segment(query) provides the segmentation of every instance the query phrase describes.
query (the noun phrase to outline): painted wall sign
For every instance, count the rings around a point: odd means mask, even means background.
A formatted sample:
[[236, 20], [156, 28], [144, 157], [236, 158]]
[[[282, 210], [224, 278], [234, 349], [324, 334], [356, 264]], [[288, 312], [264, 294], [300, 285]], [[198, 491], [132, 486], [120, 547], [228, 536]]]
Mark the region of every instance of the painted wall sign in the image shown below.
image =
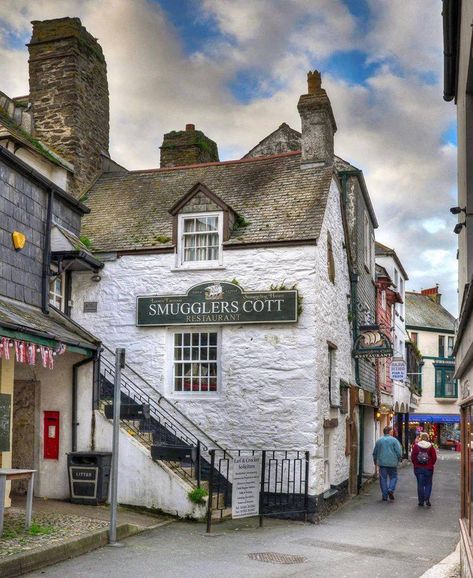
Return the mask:
[[250, 292], [245, 292], [238, 285], [227, 282], [206, 282], [192, 287], [185, 295], [137, 296], [137, 326], [199, 325], [218, 324], [279, 323], [297, 322], [297, 290]]
[[391, 379], [396, 380], [402, 381], [406, 380], [407, 376], [407, 367], [406, 362], [402, 359], [393, 359], [390, 366], [390, 375]]
[[232, 505], [232, 518], [241, 518], [259, 515], [259, 504], [261, 476], [261, 456], [238, 456], [233, 459]]
[[385, 357], [392, 357], [393, 353], [393, 349], [391, 341], [385, 334], [381, 332], [378, 325], [372, 324], [374, 325], [359, 326], [359, 334], [355, 341], [353, 352], [353, 356], [356, 358], [368, 357], [372, 358]]

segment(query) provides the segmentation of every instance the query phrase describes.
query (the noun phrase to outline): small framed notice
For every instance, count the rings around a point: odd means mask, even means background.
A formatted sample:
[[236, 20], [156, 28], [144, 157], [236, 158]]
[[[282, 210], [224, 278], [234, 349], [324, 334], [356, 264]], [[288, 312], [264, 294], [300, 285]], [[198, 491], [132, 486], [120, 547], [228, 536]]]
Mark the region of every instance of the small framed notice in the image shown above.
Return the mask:
[[239, 518], [255, 516], [259, 515], [260, 484], [261, 482], [261, 456], [239, 456], [234, 458], [233, 463], [232, 503], [232, 518]]

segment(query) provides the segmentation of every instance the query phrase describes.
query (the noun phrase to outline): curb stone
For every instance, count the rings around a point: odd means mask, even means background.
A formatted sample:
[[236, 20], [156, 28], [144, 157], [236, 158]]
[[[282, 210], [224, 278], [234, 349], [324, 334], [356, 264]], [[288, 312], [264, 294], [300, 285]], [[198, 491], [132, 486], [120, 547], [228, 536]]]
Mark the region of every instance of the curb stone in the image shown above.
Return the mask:
[[418, 578], [460, 578], [460, 542], [458, 544], [454, 552], [453, 552], [437, 564], [433, 566]]
[[[87, 535], [76, 538], [72, 538], [61, 543], [53, 545], [44, 549], [31, 552], [26, 552], [9, 557], [5, 560], [0, 562], [0, 576], [3, 578], [13, 578], [57, 563], [72, 558], [76, 557], [104, 546], [108, 544], [108, 528]], [[121, 540], [142, 532], [150, 530], [173, 522], [175, 520], [169, 520], [154, 525], [150, 527], [146, 527], [125, 523], [117, 526], [117, 539]]]

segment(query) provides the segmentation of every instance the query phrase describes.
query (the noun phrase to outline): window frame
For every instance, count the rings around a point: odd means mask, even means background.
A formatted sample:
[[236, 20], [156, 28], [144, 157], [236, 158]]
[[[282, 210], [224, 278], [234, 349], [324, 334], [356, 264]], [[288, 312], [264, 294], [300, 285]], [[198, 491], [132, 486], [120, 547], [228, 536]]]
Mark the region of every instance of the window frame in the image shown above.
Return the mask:
[[[167, 336], [167, 374], [166, 379], [167, 389], [169, 396], [175, 399], [198, 399], [200, 400], [215, 399], [220, 397], [222, 388], [222, 365], [221, 361], [222, 343], [222, 328], [218, 326], [176, 326], [168, 329]], [[174, 358], [174, 349], [175, 335], [186, 333], [217, 333], [217, 358], [216, 362], [217, 374], [217, 389], [214, 391], [175, 391], [174, 376], [174, 368], [176, 360]], [[192, 363], [191, 359], [188, 363]]]
[[[446, 365], [442, 364], [434, 364], [435, 374], [435, 398], [445, 399], [449, 399], [453, 400], [458, 398], [458, 384], [457, 380], [453, 379], [453, 394], [446, 394], [447, 377], [446, 373], [451, 371], [452, 379], [455, 372], [455, 368], [453, 364]], [[439, 385], [438, 378], [439, 374], [441, 377], [441, 381]]]
[[[177, 260], [176, 267], [180, 269], [204, 269], [216, 267], [221, 267], [223, 263], [223, 228], [224, 216], [222, 211], [212, 211], [203, 213], [196, 212], [188, 213], [181, 213], [178, 215], [177, 232], [177, 243], [176, 258]], [[213, 217], [217, 218], [218, 250], [218, 258], [214, 260], [184, 261], [184, 252], [185, 248], [184, 241], [184, 223], [186, 219], [196, 219], [204, 217]]]
[[336, 372], [337, 360], [336, 358], [337, 346], [331, 343], [327, 343], [327, 355], [328, 379], [327, 383], [328, 387], [328, 392], [329, 404], [330, 408], [339, 408], [340, 406], [339, 399], [338, 401], [333, 399], [334, 395], [335, 385], [337, 382]]
[[372, 258], [372, 253], [370, 245], [371, 245], [371, 234], [368, 214], [365, 210], [364, 215], [364, 265], [368, 272], [371, 272]]
[[[48, 303], [53, 306], [60, 311], [64, 313], [66, 308], [66, 276], [65, 272], [59, 273], [53, 267], [54, 276], [51, 277], [49, 282], [48, 299]], [[61, 282], [61, 295], [55, 291], [55, 284], [59, 278]], [[58, 296], [59, 296], [61, 300], [61, 304], [59, 307], [56, 301]]]
[[329, 281], [333, 284], [335, 284], [336, 278], [336, 270], [334, 254], [333, 249], [333, 245], [331, 236], [330, 232], [327, 232], [327, 265], [328, 275]]
[[443, 335], [439, 335], [438, 338], [438, 357], [441, 358], [445, 358], [445, 336]]
[[454, 336], [450, 335], [448, 336], [447, 337], [447, 354], [448, 358], [452, 358], [453, 356], [454, 344], [455, 346], [454, 340]]

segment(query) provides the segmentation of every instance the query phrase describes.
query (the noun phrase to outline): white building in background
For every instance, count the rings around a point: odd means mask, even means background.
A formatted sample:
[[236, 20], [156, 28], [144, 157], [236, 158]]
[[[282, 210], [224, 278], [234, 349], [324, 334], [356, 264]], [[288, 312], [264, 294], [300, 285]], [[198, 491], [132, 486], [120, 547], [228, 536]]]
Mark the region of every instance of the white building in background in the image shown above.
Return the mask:
[[422, 395], [416, 411], [410, 417], [412, 438], [416, 429], [428, 431], [433, 441], [441, 448], [453, 448], [460, 438], [460, 420], [458, 402], [458, 385], [454, 378], [455, 368], [454, 348], [455, 344], [455, 319], [441, 304], [441, 297], [438, 286], [423, 290], [419, 293], [406, 292], [406, 305], [407, 327], [412, 342], [416, 344], [423, 358], [421, 382]]

